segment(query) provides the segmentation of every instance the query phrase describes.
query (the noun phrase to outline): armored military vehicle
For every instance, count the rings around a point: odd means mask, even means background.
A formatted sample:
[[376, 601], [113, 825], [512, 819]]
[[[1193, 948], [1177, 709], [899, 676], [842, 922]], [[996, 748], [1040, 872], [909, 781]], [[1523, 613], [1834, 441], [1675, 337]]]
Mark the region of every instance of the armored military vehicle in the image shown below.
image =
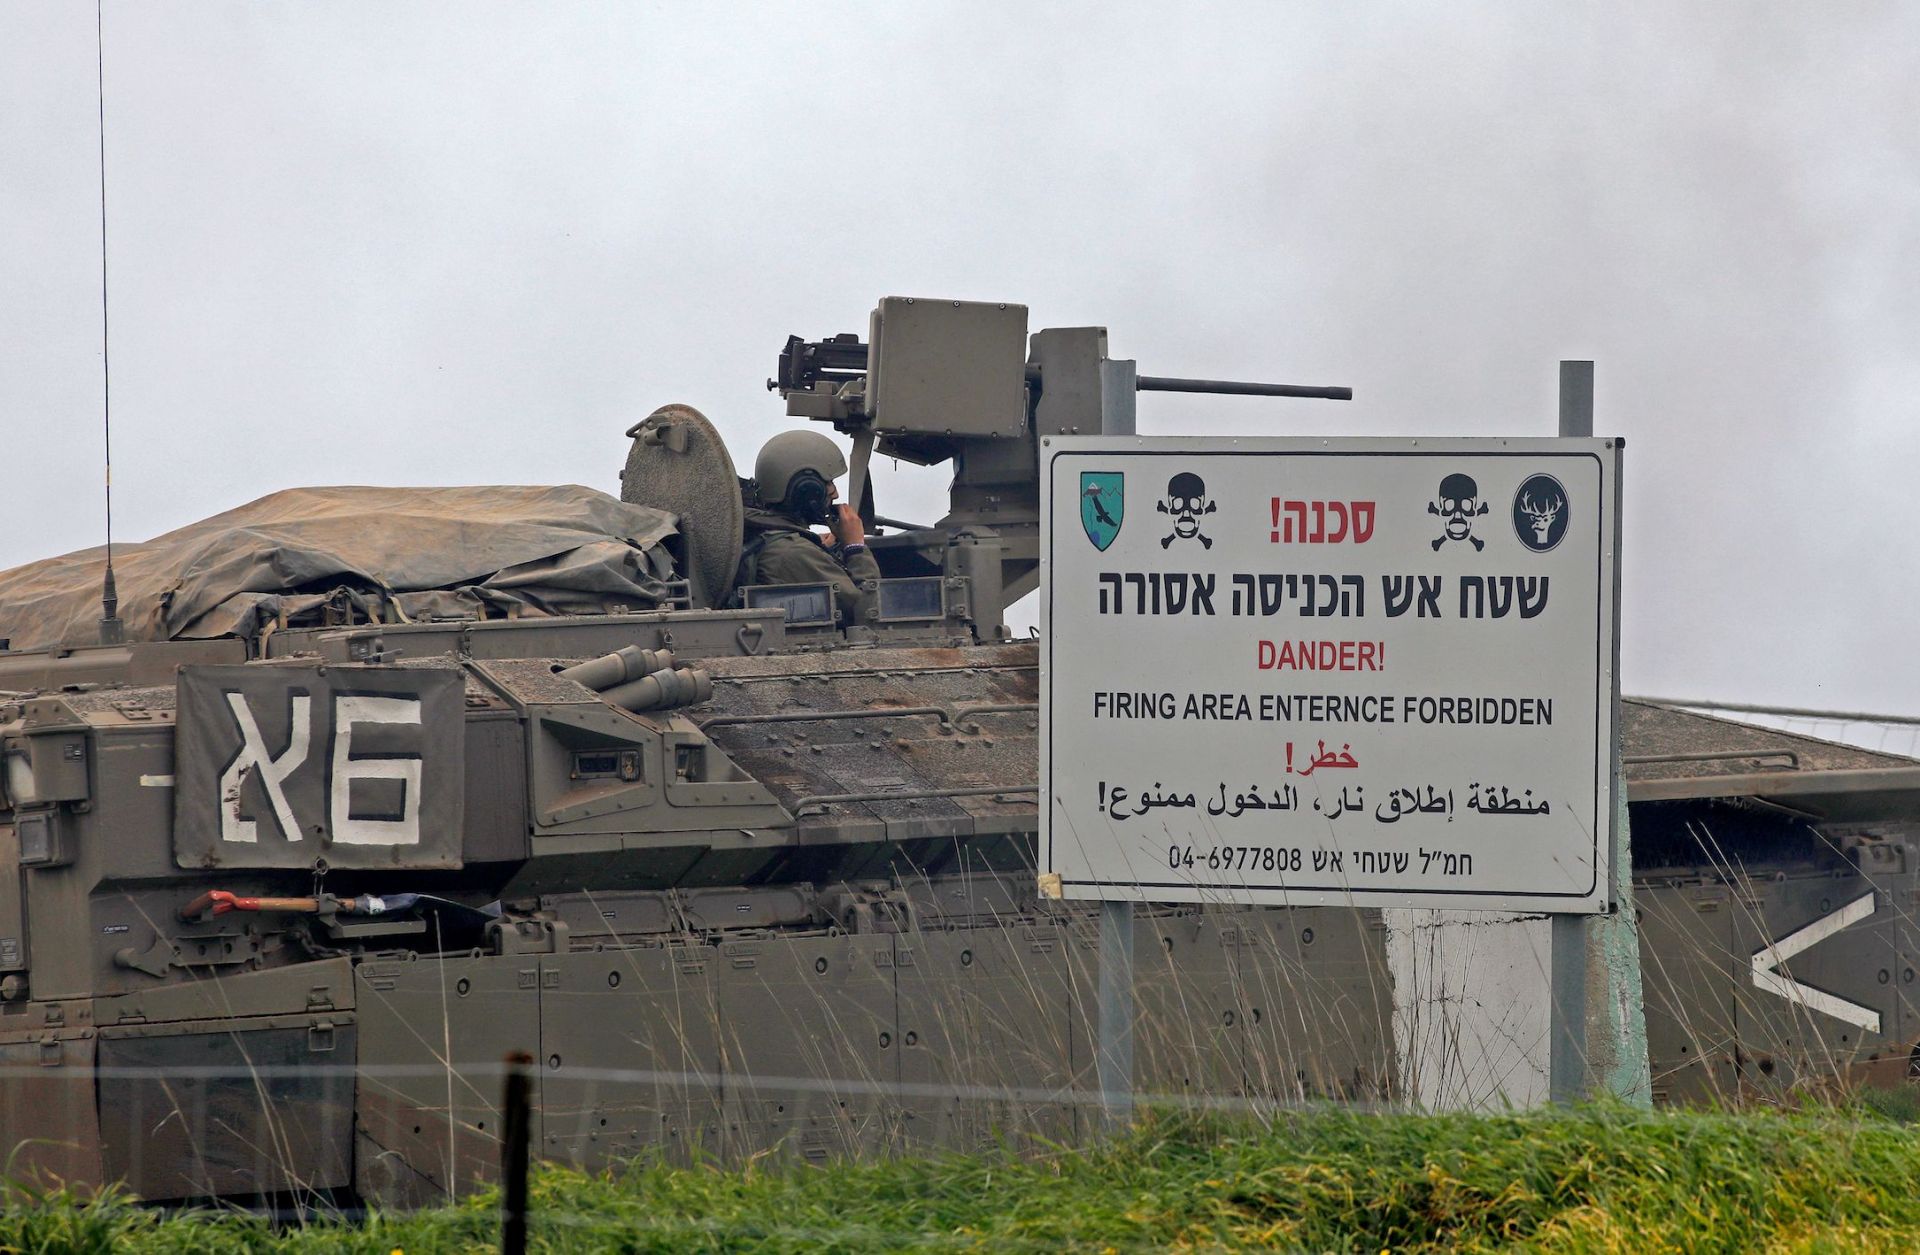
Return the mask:
[[[0, 1139], [10, 1177], [124, 1182], [146, 1199], [337, 1197], [403, 1204], [446, 1198], [489, 1178], [499, 1158], [501, 1059], [518, 1051], [536, 1059], [534, 1153], [590, 1167], [631, 1155], [841, 1154], [1079, 1135], [1095, 1117], [1094, 926], [1086, 908], [1035, 895], [1037, 645], [1008, 631], [1007, 608], [1035, 587], [1039, 548], [1037, 442], [1054, 433], [1131, 433], [1137, 391], [1336, 396], [1343, 390], [1148, 377], [1108, 355], [1104, 328], [1028, 329], [1022, 305], [887, 298], [860, 336], [788, 340], [772, 381], [793, 416], [833, 424], [853, 447], [847, 495], [864, 516], [880, 576], [849, 623], [832, 584], [742, 583], [743, 524], [756, 503], [719, 433], [692, 407], [667, 405], [632, 427], [619, 498], [585, 488], [315, 489], [281, 493], [113, 555], [114, 595], [101, 604], [103, 553], [91, 550], [0, 575], [0, 1002]], [[1648, 964], [1658, 1068], [1678, 1095], [1759, 1081], [1759, 1051], [1789, 1076], [1849, 1066], [1863, 1049], [1792, 1001], [1757, 1034], [1736, 1008], [1772, 993], [1747, 983], [1740, 948], [1799, 926], [1797, 912], [1911, 888], [1907, 849], [1870, 808], [1835, 812], [1856, 827], [1836, 836], [1816, 813], [1832, 796], [1895, 796], [1906, 765], [1739, 732], [1701, 757], [1690, 716], [1645, 706], [1627, 724], [1657, 751], [1630, 758], [1659, 861], [1642, 873], [1664, 965]], [[1136, 1086], [1146, 1093], [1246, 1105], [1397, 1094], [1418, 1027], [1396, 1022], [1389, 922], [1378, 912], [1177, 907], [1137, 915]], [[897, 525], [877, 511], [866, 467], [874, 453], [952, 469], [950, 512], [931, 526]], [[1698, 834], [1730, 795], [1772, 859], [1713, 856]], [[1892, 957], [1843, 982], [1852, 998], [1905, 998], [1914, 970]], [[1902, 1002], [1876, 1014], [1870, 1052], [1899, 1063], [1919, 1029]], [[1906, 910], [1885, 912], [1875, 955], [1908, 953]]]
[[[1139, 377], [1094, 327], [1028, 332], [1021, 305], [888, 299], [873, 313], [869, 336], [788, 342], [774, 383], [794, 414], [830, 422], [852, 437], [851, 481], [881, 573], [861, 621], [843, 625], [831, 585], [735, 585], [751, 494], [717, 431], [690, 406], [667, 405], [633, 427], [620, 500], [586, 489], [310, 489], [278, 494], [113, 555], [116, 595], [102, 616], [100, 551], [42, 562], [0, 577], [0, 753], [0, 1134], [14, 1176], [124, 1182], [153, 1199], [335, 1193], [399, 1203], [446, 1196], [487, 1177], [498, 1157], [500, 1062], [512, 1050], [538, 1059], [536, 1154], [590, 1165], [646, 1149], [726, 1156], [780, 1146], [802, 1156], [1076, 1131], [1090, 1084], [1087, 916], [1034, 895], [1037, 645], [1009, 634], [1005, 608], [1035, 586], [1038, 548], [1036, 441], [1049, 432], [1130, 431], [1136, 389], [1231, 386]], [[1357, 920], [1261, 913], [1232, 924], [1195, 912], [1142, 927], [1147, 980], [1140, 1054], [1147, 1088], [1375, 1095], [1391, 1084], [1379, 950]], [[952, 511], [929, 528], [883, 525], [865, 471], [874, 451], [922, 464], [953, 463]], [[1232, 384], [1237, 390], [1315, 396], [1316, 389]]]

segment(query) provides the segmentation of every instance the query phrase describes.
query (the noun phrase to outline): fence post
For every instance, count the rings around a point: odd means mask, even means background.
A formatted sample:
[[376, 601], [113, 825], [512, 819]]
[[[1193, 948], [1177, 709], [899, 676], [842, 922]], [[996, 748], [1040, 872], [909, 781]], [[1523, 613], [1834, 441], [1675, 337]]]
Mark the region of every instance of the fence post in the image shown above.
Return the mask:
[[525, 1255], [527, 1244], [528, 1183], [531, 1128], [531, 1089], [530, 1072], [534, 1059], [526, 1052], [515, 1051], [505, 1057], [501, 1178], [502, 1186], [501, 1252], [505, 1255]]

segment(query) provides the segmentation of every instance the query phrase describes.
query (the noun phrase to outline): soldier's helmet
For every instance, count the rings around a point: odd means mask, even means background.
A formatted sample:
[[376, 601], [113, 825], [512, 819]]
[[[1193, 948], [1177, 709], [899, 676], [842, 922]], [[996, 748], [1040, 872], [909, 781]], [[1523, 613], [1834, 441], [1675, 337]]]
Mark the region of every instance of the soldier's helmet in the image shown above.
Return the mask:
[[808, 522], [826, 521], [829, 515], [829, 483], [847, 472], [846, 460], [833, 440], [817, 431], [795, 430], [776, 435], [763, 446], [755, 461], [754, 482], [761, 504]]

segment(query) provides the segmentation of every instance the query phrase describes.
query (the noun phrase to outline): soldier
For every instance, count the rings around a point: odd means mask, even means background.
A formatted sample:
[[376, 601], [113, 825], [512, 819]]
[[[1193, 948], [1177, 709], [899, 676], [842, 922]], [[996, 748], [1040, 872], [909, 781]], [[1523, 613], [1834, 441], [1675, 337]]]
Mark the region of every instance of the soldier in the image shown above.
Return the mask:
[[[743, 584], [828, 583], [834, 586], [842, 625], [862, 622], [873, 595], [861, 588], [862, 583], [878, 580], [881, 572], [865, 543], [864, 527], [853, 504], [837, 503], [838, 491], [833, 480], [847, 472], [846, 462], [833, 440], [815, 431], [797, 430], [780, 434], [766, 443], [756, 458], [754, 480], [758, 507], [748, 507], [739, 582]], [[811, 529], [823, 525], [830, 529], [824, 540]]]

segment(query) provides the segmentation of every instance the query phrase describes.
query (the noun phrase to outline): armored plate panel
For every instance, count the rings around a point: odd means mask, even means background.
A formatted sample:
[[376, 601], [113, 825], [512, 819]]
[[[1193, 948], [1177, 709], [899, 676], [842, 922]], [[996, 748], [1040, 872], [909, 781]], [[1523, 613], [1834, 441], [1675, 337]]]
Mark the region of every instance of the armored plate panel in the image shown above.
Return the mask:
[[880, 431], [935, 436], [1010, 438], [1021, 434], [1026, 427], [1025, 372], [1027, 307], [1018, 304], [884, 297], [872, 317], [868, 372], [869, 408]]
[[232, 972], [218, 980], [198, 979], [150, 986], [134, 992], [96, 999], [94, 1020], [102, 1026], [223, 1019], [255, 1019], [302, 1010], [318, 1015], [353, 1012], [354, 984], [351, 962], [344, 956], [262, 970]]
[[694, 607], [703, 609], [726, 605], [740, 561], [743, 533], [743, 502], [736, 470], [722, 438], [709, 421], [691, 406], [669, 403], [626, 432], [634, 440], [622, 475], [622, 501], [670, 511], [678, 515]]
[[1242, 913], [1222, 911], [1209, 915], [1184, 912], [1136, 916], [1134, 956], [1138, 1020], [1135, 1030], [1135, 1085], [1145, 1093], [1172, 1095], [1182, 1099], [1239, 1098], [1246, 1094], [1246, 1031], [1251, 1017], [1241, 984], [1239, 953], [1246, 942]]
[[889, 1102], [900, 1080], [901, 1054], [909, 1050], [897, 1020], [894, 976], [895, 938], [887, 935], [737, 940], [717, 947], [714, 987], [719, 1013], [722, 1066], [727, 1076], [723, 1099], [725, 1123], [722, 1149], [742, 1157], [778, 1148], [814, 1162], [875, 1152], [890, 1143]]
[[350, 1013], [321, 1016], [284, 1016], [252, 1021], [222, 1020], [106, 1027], [101, 1030], [99, 1100], [108, 1179], [124, 1180], [142, 1198], [157, 1200], [331, 1189], [350, 1185], [349, 1139], [354, 1123], [355, 1034]]
[[7, 1183], [48, 1186], [63, 1182], [84, 1184], [105, 1181], [94, 1072], [96, 1041], [91, 1027], [15, 1032], [0, 1019], [0, 1113], [31, 1113], [26, 1120], [8, 1120], [10, 1136], [0, 1141], [7, 1169], [0, 1181], [0, 1203], [7, 1201]]
[[[539, 1029], [544, 1072], [541, 1096], [545, 1132], [541, 1154], [588, 1170], [653, 1149], [681, 1163], [718, 1150], [721, 1124], [721, 1023], [709, 974], [716, 952], [708, 945], [671, 944], [542, 957]], [[591, 898], [611, 919], [624, 909], [631, 911], [641, 895], [616, 894]]]
[[[1033, 831], [1037, 661], [1033, 645], [1018, 644], [994, 647], [881, 649], [822, 655], [716, 659], [708, 663], [716, 683], [712, 703], [694, 716], [735, 763], [767, 787], [794, 816], [804, 843], [823, 856], [830, 845], [926, 841], [927, 848], [901, 847], [922, 873], [941, 874], [964, 846], [953, 839]], [[886, 873], [886, 869], [823, 863], [794, 869], [796, 878], [818, 881]]]
[[647, 649], [671, 648], [688, 659], [779, 652], [785, 645], [785, 634], [777, 617], [737, 611], [647, 611], [621, 615], [556, 617], [478, 622], [448, 622], [323, 629], [291, 629], [275, 633], [267, 642], [268, 655], [277, 658], [315, 652], [326, 661], [348, 662], [375, 659], [386, 650], [402, 651], [403, 661], [448, 654], [480, 659], [588, 659], [632, 644]]
[[1660, 1102], [1731, 1102], [1737, 1097], [1735, 1003], [1744, 957], [1733, 954], [1732, 922], [1750, 907], [1735, 901], [1728, 885], [1692, 882], [1635, 885], [1645, 992], [1644, 1003], [1654, 1101]]
[[[540, 1045], [540, 960], [533, 955], [420, 961], [386, 960], [361, 964], [355, 975], [361, 1046], [356, 1115], [355, 1186], [365, 1198], [388, 1205], [429, 1205], [499, 1177], [503, 1059], [511, 1052], [533, 1053]], [[535, 1156], [546, 1155], [541, 1082], [549, 1070], [543, 1060], [534, 1077], [532, 1138]]]
[[1250, 910], [1238, 916], [1235, 968], [1244, 1005], [1249, 1096], [1284, 1101], [1327, 1099], [1378, 1101], [1393, 1097], [1396, 1067], [1393, 1025], [1393, 980], [1387, 962], [1382, 913], [1331, 907]]
[[1866, 954], [1868, 962], [1874, 969], [1874, 981], [1879, 982], [1883, 971], [1895, 990], [1897, 1017], [1885, 1032], [1893, 1041], [1877, 1052], [1879, 1058], [1859, 1071], [1860, 1079], [1884, 1086], [1911, 1084], [1920, 1074], [1920, 930], [1916, 930], [1911, 912], [1917, 890], [1910, 884], [1899, 891], [1892, 901], [1902, 904], [1896, 935], [1899, 941], [1894, 954]]
[[910, 1145], [959, 1149], [987, 1145], [1003, 1139], [1014, 1145], [1060, 1143], [1073, 1136], [1074, 1110], [1068, 1099], [1071, 1078], [1069, 1021], [1073, 1012], [1067, 977], [1067, 931], [1057, 923], [1015, 920], [1006, 925], [900, 935], [895, 944], [903, 960], [896, 965], [901, 1034], [914, 1039], [901, 1060], [906, 1131]]
[[[1886, 1048], [1901, 1019], [1893, 968], [1898, 953], [1900, 921], [1870, 880], [1847, 869], [1830, 874], [1790, 875], [1764, 881], [1743, 878], [1733, 886], [1743, 901], [1730, 918], [1736, 988], [1735, 1011], [1739, 1051], [1735, 1062], [1742, 1097], [1775, 1097], [1837, 1075], [1842, 1077]], [[1857, 904], [1865, 911], [1856, 917], [1847, 910]]]
[[0, 824], [0, 973], [20, 971], [27, 967], [27, 939], [25, 925], [23, 886], [24, 872], [19, 863], [20, 851], [17, 830], [13, 824]]
[[464, 673], [428, 665], [401, 667], [312, 664], [187, 667], [180, 674], [176, 740], [174, 858], [182, 868], [251, 867], [311, 868], [321, 859], [332, 868], [459, 868], [465, 786]]

